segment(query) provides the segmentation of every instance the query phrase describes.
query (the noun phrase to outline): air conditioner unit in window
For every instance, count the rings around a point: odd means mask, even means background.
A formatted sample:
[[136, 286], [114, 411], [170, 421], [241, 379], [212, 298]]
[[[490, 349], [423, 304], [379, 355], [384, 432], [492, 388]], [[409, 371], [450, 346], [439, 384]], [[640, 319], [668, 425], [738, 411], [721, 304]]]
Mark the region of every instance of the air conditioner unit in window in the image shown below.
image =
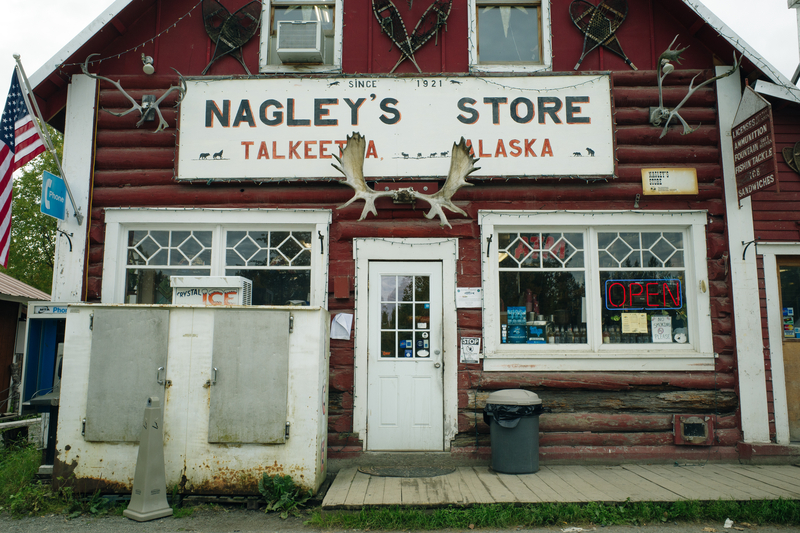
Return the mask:
[[318, 21], [279, 21], [277, 28], [277, 37], [276, 50], [279, 57], [283, 63], [322, 63], [324, 56], [324, 42], [322, 34], [322, 24]]

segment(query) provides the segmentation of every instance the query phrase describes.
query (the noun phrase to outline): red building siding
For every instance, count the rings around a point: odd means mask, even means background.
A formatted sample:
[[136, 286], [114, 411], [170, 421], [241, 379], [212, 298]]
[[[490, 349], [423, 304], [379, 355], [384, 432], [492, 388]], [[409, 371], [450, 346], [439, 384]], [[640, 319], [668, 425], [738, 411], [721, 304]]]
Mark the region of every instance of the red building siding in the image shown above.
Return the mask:
[[[666, 78], [665, 105], [674, 106], [682, 99], [693, 76], [698, 75], [696, 83], [713, 75], [714, 56], [699, 38], [706, 28], [682, 25], [676, 14], [655, 1], [631, 2], [629, 17], [618, 32], [621, 44], [640, 71], [634, 72], [611, 52], [595, 51], [584, 60], [581, 71], [613, 69], [613, 97], [619, 177], [602, 183], [568, 179], [527, 181], [483, 180], [456, 193], [454, 201], [469, 217], [449, 216], [452, 230], [422, 218], [423, 209], [378, 200], [378, 216], [359, 222], [362, 204], [336, 210], [352, 196], [352, 190], [338, 183], [226, 184], [186, 184], [173, 180], [176, 151], [176, 114], [173, 99], [160, 106], [170, 128], [154, 135], [148, 122], [138, 130], [136, 113], [120, 118], [103, 111], [98, 112], [86, 289], [87, 301], [100, 301], [106, 207], [162, 207], [317, 208], [334, 210], [330, 231], [329, 308], [332, 312], [355, 310], [353, 237], [459, 237], [460, 257], [457, 267], [457, 286], [472, 287], [481, 285], [481, 260], [477, 212], [484, 209], [549, 210], [561, 209], [632, 210], [636, 195], [642, 193], [641, 168], [657, 165], [697, 168], [699, 193], [691, 196], [641, 196], [639, 210], [707, 210], [707, 249], [714, 349], [719, 354], [714, 372], [484, 372], [471, 365], [458, 364], [458, 432], [452, 452], [485, 457], [489, 450], [488, 429], [480, 416], [489, 390], [523, 387], [535, 390], [553, 411], [541, 417], [541, 457], [552, 460], [600, 460], [612, 450], [615, 458], [733, 458], [740, 437], [725, 216], [714, 85], [699, 90], [680, 114], [699, 130], [685, 137], [676, 126], [661, 140], [661, 129], [649, 125], [649, 107], [659, 103], [654, 62], [678, 33], [681, 46], [691, 45], [680, 68]], [[157, 76], [142, 76], [139, 51], [105, 61], [91, 70], [120, 81], [133, 98], [162, 91], [178, 81], [166, 68], [173, 67], [185, 75], [199, 75], [214, 51], [198, 17], [190, 17], [143, 49], [156, 58]], [[368, 2], [347, 2], [344, 23], [343, 73], [389, 73], [400, 53], [381, 32]], [[353, 433], [354, 341], [331, 340], [330, 368], [329, 457], [339, 457], [361, 452], [361, 443]], [[468, 72], [466, 2], [455, 2], [446, 29], [415, 56], [427, 74]], [[173, 20], [186, 12], [193, 2], [157, 2], [138, 18], [120, 22], [125, 34], [105, 47], [103, 58], [126, 51], [165, 27], [160, 21]], [[571, 72], [583, 46], [583, 36], [570, 21], [565, 2], [553, 2], [554, 72]], [[699, 413], [717, 416], [714, 447], [708, 448], [674, 446], [672, 414]], [[759, 193], [753, 204], [758, 207], [757, 234], [797, 239], [795, 222], [768, 221], [767, 214], [791, 209], [787, 200], [772, 193]], [[482, 336], [481, 310], [458, 310], [458, 336]], [[119, 112], [128, 108], [125, 96], [105, 82], [100, 84], [99, 108]], [[210, 68], [209, 75], [242, 75], [242, 67], [227, 57]], [[259, 61], [256, 38], [244, 47], [244, 59], [254, 72]], [[800, 193], [800, 179], [780, 178], [787, 194]], [[426, 6], [418, 2], [408, 16], [407, 28]], [[789, 126], [776, 121], [781, 143], [791, 142], [783, 133]], [[408, 60], [397, 71], [404, 74], [416, 73]], [[225, 2], [231, 12], [246, 1]]]

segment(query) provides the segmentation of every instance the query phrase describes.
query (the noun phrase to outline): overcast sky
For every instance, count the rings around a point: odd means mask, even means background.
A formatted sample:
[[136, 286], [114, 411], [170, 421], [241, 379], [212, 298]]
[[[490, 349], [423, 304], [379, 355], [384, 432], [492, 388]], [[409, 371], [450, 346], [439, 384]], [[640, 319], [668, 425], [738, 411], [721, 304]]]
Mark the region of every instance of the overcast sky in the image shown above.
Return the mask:
[[[0, 94], [6, 95], [15, 62], [13, 56], [14, 52], [21, 55], [24, 68], [29, 77], [111, 4], [114, 0], [0, 0], [4, 17], [7, 22], [0, 34]], [[703, 0], [704, 4], [756, 51], [789, 79], [798, 64], [797, 21], [795, 11], [787, 8], [787, 0]], [[628, 0], [632, 2], [643, 0]]]

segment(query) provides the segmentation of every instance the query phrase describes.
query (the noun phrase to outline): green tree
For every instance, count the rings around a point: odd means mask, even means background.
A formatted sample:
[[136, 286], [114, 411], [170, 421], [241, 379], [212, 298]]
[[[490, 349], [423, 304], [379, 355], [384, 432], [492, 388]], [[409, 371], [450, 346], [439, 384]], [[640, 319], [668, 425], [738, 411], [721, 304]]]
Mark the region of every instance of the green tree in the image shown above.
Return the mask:
[[[13, 187], [11, 241], [8, 268], [4, 270], [0, 265], [0, 271], [44, 292], [50, 293], [53, 273], [55, 244], [56, 219], [41, 213], [40, 208], [42, 177], [44, 170], [59, 176], [57, 164], [50, 153], [46, 152], [35, 159], [23, 168], [15, 175]], [[48, 126], [57, 153], [61, 157], [63, 145], [63, 135]]]

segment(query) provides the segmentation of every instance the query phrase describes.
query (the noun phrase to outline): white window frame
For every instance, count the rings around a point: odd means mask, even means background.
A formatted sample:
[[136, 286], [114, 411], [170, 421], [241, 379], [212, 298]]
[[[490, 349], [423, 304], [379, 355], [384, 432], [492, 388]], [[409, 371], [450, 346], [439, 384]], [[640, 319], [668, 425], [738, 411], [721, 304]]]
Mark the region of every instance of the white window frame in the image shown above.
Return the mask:
[[469, 56], [470, 72], [492, 72], [496, 73], [507, 72], [529, 72], [548, 71], [552, 70], [552, 39], [550, 9], [550, 0], [541, 0], [540, 8], [541, 12], [541, 26], [540, 30], [542, 46], [541, 53], [541, 63], [537, 64], [520, 63], [516, 64], [501, 64], [479, 63], [478, 50], [477, 8], [480, 3], [495, 3], [499, 5], [518, 3], [522, 4], [529, 3], [522, 0], [506, 0], [494, 2], [475, 0], [468, 0]]
[[[485, 345], [484, 371], [526, 370], [549, 371], [630, 371], [659, 370], [663, 371], [714, 370], [713, 336], [711, 330], [710, 301], [706, 251], [706, 234], [707, 212], [700, 211], [479, 211], [479, 223], [481, 227], [483, 288], [485, 296], [483, 306], [483, 333]], [[690, 342], [683, 344], [603, 344], [599, 317], [602, 301], [597, 285], [599, 272], [596, 233], [604, 231], [623, 231], [633, 229], [640, 231], [683, 231], [685, 236], [685, 292]], [[501, 344], [499, 303], [496, 296], [499, 291], [499, 265], [497, 258], [498, 233], [525, 231], [529, 229], [536, 231], [581, 232], [585, 233], [587, 344], [576, 345], [566, 344]]]
[[757, 254], [762, 256], [766, 299], [769, 343], [774, 405], [774, 413], [777, 443], [789, 445], [791, 441], [790, 435], [788, 405], [783, 349], [783, 322], [779, 284], [778, 257], [800, 256], [800, 243], [794, 242], [758, 242], [757, 247]]
[[[326, 1], [322, 0], [263, 0], [262, 19], [260, 33], [260, 43], [259, 72], [264, 73], [340, 73], [342, 69], [343, 15], [343, 0]], [[333, 53], [332, 64], [308, 64], [274, 65], [268, 64], [272, 6], [289, 5], [313, 5], [334, 4], [334, 22]]]
[[[224, 232], [230, 230], [251, 230], [265, 229], [273, 231], [312, 231], [310, 306], [327, 308], [328, 246], [329, 226], [332, 218], [330, 210], [194, 209], [150, 208], [108, 208], [105, 214], [106, 225], [101, 303], [124, 303], [127, 262], [127, 233], [132, 230], [212, 230], [212, 241], [211, 276], [225, 276], [225, 253]], [[321, 243], [319, 235], [323, 236]]]

